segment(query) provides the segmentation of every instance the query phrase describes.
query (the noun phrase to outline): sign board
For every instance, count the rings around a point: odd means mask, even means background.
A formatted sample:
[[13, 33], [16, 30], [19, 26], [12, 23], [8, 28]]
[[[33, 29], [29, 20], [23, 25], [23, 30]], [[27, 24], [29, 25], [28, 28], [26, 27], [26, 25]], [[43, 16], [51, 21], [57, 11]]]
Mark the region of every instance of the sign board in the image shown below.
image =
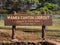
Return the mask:
[[6, 15], [4, 22], [6, 26], [16, 25], [19, 26], [19, 25], [22, 26], [39, 26], [42, 25], [40, 26], [44, 25], [48, 26], [52, 25], [52, 16], [48, 15]]

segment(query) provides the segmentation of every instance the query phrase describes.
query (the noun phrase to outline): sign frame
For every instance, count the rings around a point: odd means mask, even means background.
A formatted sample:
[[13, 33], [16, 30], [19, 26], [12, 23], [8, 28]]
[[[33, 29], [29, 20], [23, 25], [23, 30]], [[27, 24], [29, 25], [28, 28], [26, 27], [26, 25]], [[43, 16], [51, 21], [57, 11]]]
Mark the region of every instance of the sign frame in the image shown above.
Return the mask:
[[[52, 25], [52, 16], [51, 15], [21, 15], [21, 14], [20, 15], [13, 15], [14, 14], [6, 15], [6, 16], [4, 20], [5, 23], [4, 23], [6, 26], [16, 25], [16, 26], [42, 26], [42, 25], [51, 26]], [[18, 19], [18, 20], [17, 19], [15, 20], [13, 19], [13, 20], [12, 19], [7, 19], [7, 16], [17, 16], [17, 17], [22, 16], [22, 17], [25, 16], [25, 17], [30, 16], [31, 17], [33, 16], [34, 17], [38, 16], [38, 17], [41, 16], [42, 17], [42, 16], [45, 16], [46, 17], [46, 16], [49, 16], [49, 19], [44, 20], [44, 19], [36, 19], [35, 20], [33, 19], [33, 21], [32, 21], [33, 23], [32, 24], [28, 24], [25, 22], [25, 24], [24, 23], [21, 23], [21, 25], [20, 25], [20, 23], [22, 21], [23, 22], [23, 20], [26, 21], [28, 20], [28, 22], [32, 20], [31, 18], [30, 19], [26, 19], [26, 20], [23, 19]], [[37, 22], [36, 20], [40, 21], [40, 22]], [[36, 24], [33, 24], [33, 23], [36, 23]], [[35, 22], [33, 22], [34, 20]], [[17, 22], [19, 22], [18, 24]], [[15, 21], [13, 22], [13, 21]], [[8, 22], [10, 22], [8, 23]], [[16, 23], [14, 24], [14, 23]], [[20, 20], [21, 20], [21, 21]], [[16, 22], [17, 21], [17, 22]], [[19, 22], [20, 21], [20, 22]], [[12, 22], [12, 23], [11, 22]], [[13, 23], [13, 24], [12, 23]], [[17, 23], [17, 24], [16, 24]], [[39, 24], [38, 24], [39, 23]], [[43, 23], [43, 24], [42, 24]]]

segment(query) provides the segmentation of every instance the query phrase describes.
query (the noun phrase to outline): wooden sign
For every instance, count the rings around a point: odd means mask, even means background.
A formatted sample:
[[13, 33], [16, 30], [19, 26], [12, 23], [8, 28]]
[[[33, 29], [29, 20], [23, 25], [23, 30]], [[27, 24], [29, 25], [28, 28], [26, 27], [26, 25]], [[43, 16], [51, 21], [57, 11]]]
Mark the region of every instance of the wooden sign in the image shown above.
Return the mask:
[[42, 25], [40, 26], [44, 25], [48, 26], [52, 25], [52, 16], [48, 15], [6, 15], [4, 22], [6, 23], [4, 24], [8, 26], [15, 25], [20, 26], [18, 25], [23, 26], [38, 26]]

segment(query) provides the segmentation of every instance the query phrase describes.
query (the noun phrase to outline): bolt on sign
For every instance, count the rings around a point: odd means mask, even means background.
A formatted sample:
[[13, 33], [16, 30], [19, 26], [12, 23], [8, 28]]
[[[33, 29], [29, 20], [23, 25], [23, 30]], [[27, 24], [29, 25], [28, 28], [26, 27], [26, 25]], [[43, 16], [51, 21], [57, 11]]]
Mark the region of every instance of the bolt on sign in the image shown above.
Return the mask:
[[19, 26], [19, 25], [22, 26], [39, 26], [42, 25], [40, 26], [44, 25], [48, 26], [52, 25], [52, 16], [48, 15], [20, 15], [22, 14], [18, 15], [14, 15], [13, 14], [9, 15], [6, 15], [4, 21], [6, 26], [16, 25]]

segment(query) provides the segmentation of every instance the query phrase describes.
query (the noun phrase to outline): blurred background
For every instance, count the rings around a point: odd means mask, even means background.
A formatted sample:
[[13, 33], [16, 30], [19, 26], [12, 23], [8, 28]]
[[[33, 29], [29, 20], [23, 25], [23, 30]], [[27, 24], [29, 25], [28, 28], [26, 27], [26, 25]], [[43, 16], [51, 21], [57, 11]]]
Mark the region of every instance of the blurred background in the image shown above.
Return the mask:
[[[52, 24], [54, 25], [50, 26], [46, 26], [46, 30], [50, 30], [46, 32], [47, 38], [50, 39], [58, 40], [56, 39], [60, 40], [60, 0], [0, 0], [0, 32], [5, 32], [9, 33], [12, 31], [9, 29], [3, 29], [6, 28], [11, 28], [11, 26], [5, 26], [4, 23], [4, 17], [9, 14], [13, 14], [13, 11], [16, 11], [18, 15], [19, 14], [29, 14], [27, 15], [31, 14], [36, 15], [41, 15], [42, 11], [46, 12], [47, 15], [51, 15], [52, 17]], [[20, 28], [29, 29], [27, 30], [31, 29], [35, 30], [34, 29], [42, 31], [41, 30], [42, 27], [40, 26], [17, 26], [17, 28]], [[28, 33], [27, 31], [26, 36], [28, 34], [29, 35], [33, 35], [31, 34], [36, 35], [38, 35], [39, 38], [37, 39], [42, 39], [40, 38], [41, 36], [41, 32], [30, 32]], [[25, 35], [25, 33], [20, 33], [23, 34]], [[24, 39], [26, 39], [25, 37]], [[29, 36], [28, 35], [28, 37], [29, 37]], [[34, 36], [33, 37], [34, 39]], [[9, 39], [9, 38], [8, 37], [8, 39]]]

